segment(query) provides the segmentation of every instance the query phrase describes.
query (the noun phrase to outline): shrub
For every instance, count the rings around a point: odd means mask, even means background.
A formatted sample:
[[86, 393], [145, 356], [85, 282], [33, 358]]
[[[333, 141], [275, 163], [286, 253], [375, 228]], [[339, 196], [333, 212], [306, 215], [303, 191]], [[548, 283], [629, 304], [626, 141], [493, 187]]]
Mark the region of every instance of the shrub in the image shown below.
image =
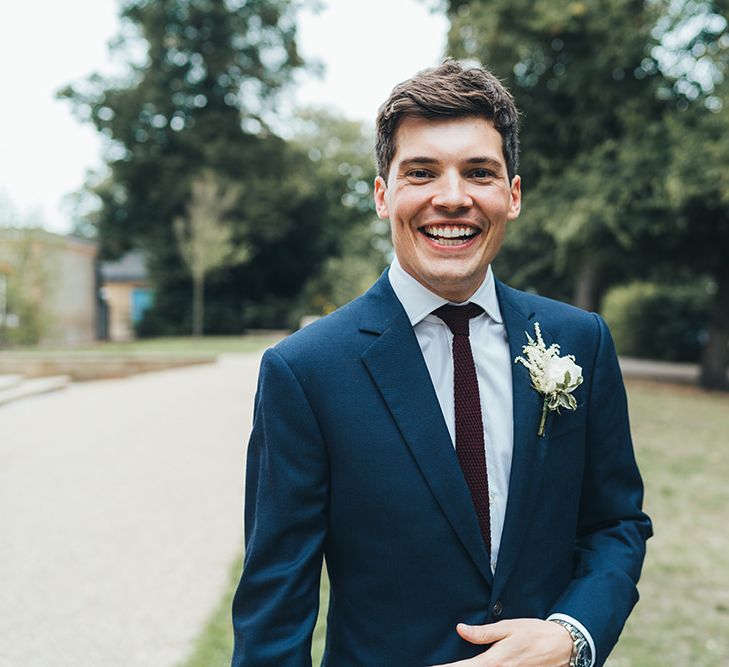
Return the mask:
[[647, 282], [635, 282], [616, 287], [608, 291], [603, 302], [602, 314], [610, 327], [618, 353], [622, 355], [670, 361], [697, 361], [706, 338], [706, 327], [708, 322], [711, 294], [707, 283], [672, 285]]

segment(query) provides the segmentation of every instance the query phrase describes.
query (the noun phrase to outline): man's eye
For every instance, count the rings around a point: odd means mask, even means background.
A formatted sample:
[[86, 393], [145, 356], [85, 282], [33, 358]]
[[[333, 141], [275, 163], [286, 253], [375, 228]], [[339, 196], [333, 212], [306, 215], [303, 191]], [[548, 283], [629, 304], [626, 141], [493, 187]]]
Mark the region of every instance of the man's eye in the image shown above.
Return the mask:
[[472, 177], [479, 179], [486, 179], [494, 177], [494, 173], [487, 169], [476, 169], [471, 172]]
[[422, 179], [426, 179], [430, 177], [430, 173], [428, 171], [421, 169], [415, 169], [410, 171], [407, 175], [412, 178], [420, 180]]

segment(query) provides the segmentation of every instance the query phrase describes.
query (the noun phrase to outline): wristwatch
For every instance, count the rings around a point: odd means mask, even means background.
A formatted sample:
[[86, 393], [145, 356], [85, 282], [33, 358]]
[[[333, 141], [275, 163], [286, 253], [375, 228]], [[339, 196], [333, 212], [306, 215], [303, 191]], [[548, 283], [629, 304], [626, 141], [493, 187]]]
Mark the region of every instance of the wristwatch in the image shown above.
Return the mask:
[[569, 664], [569, 667], [590, 667], [592, 660], [591, 650], [586, 638], [582, 632], [575, 626], [567, 621], [560, 619], [549, 619], [553, 622], [560, 624], [569, 632], [573, 642], [573, 649]]

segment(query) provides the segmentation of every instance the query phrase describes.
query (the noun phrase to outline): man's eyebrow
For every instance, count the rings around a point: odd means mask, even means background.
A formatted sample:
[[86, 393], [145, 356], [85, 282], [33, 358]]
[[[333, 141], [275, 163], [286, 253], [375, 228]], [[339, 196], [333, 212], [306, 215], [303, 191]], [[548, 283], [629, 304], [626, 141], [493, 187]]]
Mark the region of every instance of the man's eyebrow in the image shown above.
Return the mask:
[[[489, 165], [495, 168], [503, 169], [504, 167], [503, 162], [493, 157], [487, 156], [474, 156], [464, 160], [465, 163], [471, 165]], [[439, 161], [435, 158], [424, 156], [415, 156], [413, 157], [404, 158], [400, 163], [400, 167], [406, 167], [414, 165], [428, 165], [437, 164]]]
[[471, 157], [464, 161], [468, 164], [487, 164], [499, 168], [503, 168], [503, 163], [499, 160], [495, 158], [488, 156], [477, 156], [475, 157]]
[[407, 166], [415, 164], [435, 164], [439, 161], [437, 159], [425, 156], [414, 156], [416, 157], [405, 158], [400, 162], [401, 166]]

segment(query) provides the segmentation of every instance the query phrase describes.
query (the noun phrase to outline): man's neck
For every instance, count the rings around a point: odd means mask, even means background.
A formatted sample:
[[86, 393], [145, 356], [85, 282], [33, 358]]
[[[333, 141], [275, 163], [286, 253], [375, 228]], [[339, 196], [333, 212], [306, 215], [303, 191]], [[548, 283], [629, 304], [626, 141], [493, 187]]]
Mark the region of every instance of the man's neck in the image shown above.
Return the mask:
[[[391, 265], [388, 277], [396, 296], [403, 306], [412, 324], [416, 324], [438, 307], [447, 303], [449, 299], [430, 290], [405, 270], [395, 257]], [[493, 273], [490, 266], [483, 281], [471, 296], [497, 321], [502, 321], [495, 291]]]

